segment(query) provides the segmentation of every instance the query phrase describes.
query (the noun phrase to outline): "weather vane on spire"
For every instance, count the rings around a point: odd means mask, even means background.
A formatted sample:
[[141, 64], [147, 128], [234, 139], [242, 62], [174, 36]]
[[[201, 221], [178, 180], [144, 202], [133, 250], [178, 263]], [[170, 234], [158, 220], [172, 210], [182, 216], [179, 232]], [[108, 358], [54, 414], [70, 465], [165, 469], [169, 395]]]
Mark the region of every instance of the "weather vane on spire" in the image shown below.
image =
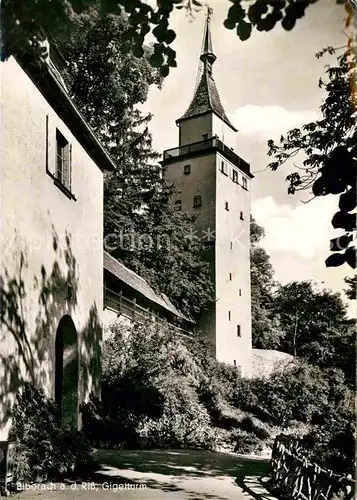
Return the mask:
[[209, 22], [211, 19], [212, 14], [213, 16], [213, 9], [207, 4], [206, 3], [207, 11], [207, 21]]

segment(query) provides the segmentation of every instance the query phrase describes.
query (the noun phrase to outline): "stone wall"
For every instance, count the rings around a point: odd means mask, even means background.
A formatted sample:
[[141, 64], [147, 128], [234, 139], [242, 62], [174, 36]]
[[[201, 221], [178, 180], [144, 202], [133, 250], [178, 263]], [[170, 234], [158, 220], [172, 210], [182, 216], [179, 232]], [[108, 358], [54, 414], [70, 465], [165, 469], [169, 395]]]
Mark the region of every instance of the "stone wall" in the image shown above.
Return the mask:
[[293, 367], [294, 359], [292, 355], [279, 351], [275, 350], [270, 350], [258, 349], [252, 348], [252, 373], [253, 377], [266, 377], [275, 372], [280, 372], [291, 369]]

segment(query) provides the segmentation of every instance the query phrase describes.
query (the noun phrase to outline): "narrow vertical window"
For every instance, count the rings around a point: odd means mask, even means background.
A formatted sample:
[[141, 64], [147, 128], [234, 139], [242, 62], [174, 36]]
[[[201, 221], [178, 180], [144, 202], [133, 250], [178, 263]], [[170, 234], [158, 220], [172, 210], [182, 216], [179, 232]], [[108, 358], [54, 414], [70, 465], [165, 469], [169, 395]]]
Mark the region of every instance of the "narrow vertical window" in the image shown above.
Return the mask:
[[227, 164], [223, 161], [221, 161], [221, 166], [220, 168], [221, 172], [225, 174], [226, 175], [228, 175], [228, 169]]
[[230, 244], [230, 248], [232, 251], [233, 247], [233, 243], [231, 240]]
[[229, 280], [232, 281], [232, 273], [229, 273]]
[[247, 184], [247, 180], [244, 176], [242, 179], [242, 184], [244, 189], [247, 189], [248, 188]]
[[231, 321], [231, 311], [228, 311], [228, 320]]
[[237, 325], [237, 337], [241, 337], [241, 325]]
[[242, 211], [240, 211], [240, 220], [244, 220], [244, 216]]
[[242, 295], [241, 290], [240, 288], [239, 290], [239, 296], [241, 296]]
[[198, 195], [193, 198], [193, 207], [196, 208], [200, 207], [202, 205], [202, 201], [201, 196]]
[[235, 368], [237, 365], [236, 360], [233, 360], [233, 364]]
[[225, 203], [225, 210], [228, 211], [229, 211], [229, 205], [227, 201]]

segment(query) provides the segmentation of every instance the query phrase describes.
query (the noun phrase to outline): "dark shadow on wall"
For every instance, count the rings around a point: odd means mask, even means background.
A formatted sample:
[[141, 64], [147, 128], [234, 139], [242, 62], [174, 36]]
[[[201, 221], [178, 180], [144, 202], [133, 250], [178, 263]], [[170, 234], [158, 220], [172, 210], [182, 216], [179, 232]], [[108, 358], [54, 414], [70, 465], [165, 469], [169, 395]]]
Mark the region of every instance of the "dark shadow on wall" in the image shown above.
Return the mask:
[[[16, 271], [12, 273], [5, 267], [3, 276], [0, 277], [1, 287], [0, 379], [0, 429], [4, 427], [10, 418], [12, 401], [26, 381], [40, 387], [53, 387], [54, 396], [55, 366], [55, 337], [61, 318], [66, 315], [71, 317], [75, 311], [78, 303], [79, 278], [77, 261], [72, 251], [70, 233], [66, 232], [63, 247], [53, 226], [52, 244], [53, 258], [52, 268], [47, 269], [42, 264], [40, 274], [33, 276], [32, 283], [29, 277], [28, 248], [16, 248], [12, 257], [17, 266]], [[79, 379], [78, 400], [82, 401], [90, 390], [95, 392], [99, 390], [101, 328], [96, 304], [94, 302], [90, 308], [85, 326], [82, 331], [78, 331]], [[14, 344], [14, 348], [9, 350], [7, 344]]]

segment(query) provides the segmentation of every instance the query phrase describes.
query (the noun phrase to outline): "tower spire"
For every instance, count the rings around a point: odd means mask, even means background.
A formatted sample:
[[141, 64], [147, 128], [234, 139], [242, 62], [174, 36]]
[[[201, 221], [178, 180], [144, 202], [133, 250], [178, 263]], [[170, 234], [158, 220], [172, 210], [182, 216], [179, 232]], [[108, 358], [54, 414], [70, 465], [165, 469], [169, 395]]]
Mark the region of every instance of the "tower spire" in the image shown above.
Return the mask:
[[215, 82], [212, 75], [212, 66], [217, 58], [213, 50], [210, 25], [211, 17], [214, 10], [207, 6], [207, 11], [200, 60], [195, 89], [193, 98], [187, 110], [176, 122], [176, 125], [183, 121], [194, 117], [200, 115], [212, 112], [220, 118], [235, 131], [237, 131], [227, 117], [221, 102]]
[[213, 50], [211, 34], [210, 25], [211, 18], [213, 11], [207, 4], [207, 14], [206, 18], [204, 34], [202, 50], [201, 54], [200, 59], [204, 64], [204, 71], [211, 75], [212, 71], [212, 66], [216, 59], [216, 55], [215, 55]]

